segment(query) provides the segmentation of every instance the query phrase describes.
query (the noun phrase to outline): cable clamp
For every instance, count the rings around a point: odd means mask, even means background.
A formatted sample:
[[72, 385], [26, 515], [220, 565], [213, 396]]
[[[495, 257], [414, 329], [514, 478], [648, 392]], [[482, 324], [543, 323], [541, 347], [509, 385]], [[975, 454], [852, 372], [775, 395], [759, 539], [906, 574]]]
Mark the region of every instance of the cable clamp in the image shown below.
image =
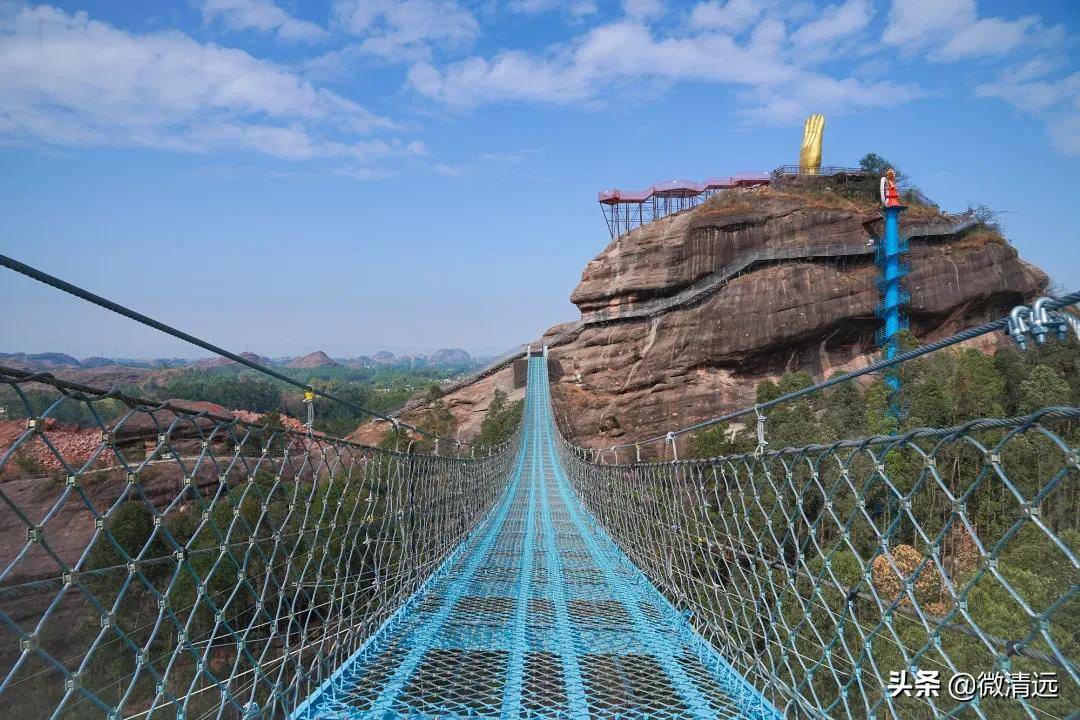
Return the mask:
[[1027, 346], [1027, 333], [1029, 328], [1028, 321], [1030, 314], [1029, 308], [1023, 305], [1018, 305], [1011, 310], [1008, 316], [1008, 324], [1006, 332], [1018, 346], [1020, 350], [1026, 350]]
[[759, 458], [763, 455], [768, 444], [765, 435], [765, 430], [766, 416], [761, 412], [759, 404], [755, 404], [754, 408], [756, 419], [757, 446], [754, 452], [754, 457]]
[[1037, 345], [1044, 345], [1051, 336], [1062, 341], [1068, 338], [1070, 328], [1074, 329], [1080, 338], [1080, 325], [1068, 314], [1060, 310], [1049, 309], [1045, 306], [1055, 299], [1043, 296], [1036, 300], [1031, 306], [1017, 305], [1008, 314], [1006, 334], [1016, 343], [1020, 350], [1026, 350], [1029, 337]]
[[1040, 345], [1045, 343], [1049, 335], [1053, 334], [1059, 341], [1064, 341], [1068, 335], [1069, 325], [1063, 313], [1057, 310], [1046, 309], [1046, 304], [1053, 300], [1048, 297], [1039, 297], [1030, 308], [1030, 332], [1036, 343]]
[[314, 404], [315, 392], [314, 388], [309, 386], [304, 392], [304, 398], [303, 402], [307, 405], [307, 422], [304, 424], [309, 438], [311, 438], [313, 434], [314, 418]]
[[666, 441], [671, 445], [672, 451], [673, 461], [678, 461], [677, 446], [675, 442], [676, 435], [674, 431], [669, 431], [666, 435]]

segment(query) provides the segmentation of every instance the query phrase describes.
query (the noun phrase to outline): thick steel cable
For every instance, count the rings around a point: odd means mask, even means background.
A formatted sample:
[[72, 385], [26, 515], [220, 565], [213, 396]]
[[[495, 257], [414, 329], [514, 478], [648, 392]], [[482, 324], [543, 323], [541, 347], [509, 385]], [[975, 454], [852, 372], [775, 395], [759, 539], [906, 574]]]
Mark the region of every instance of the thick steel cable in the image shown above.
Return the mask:
[[381, 413], [296, 380], [288, 376], [164, 323], [7, 256], [0, 254], [0, 264], [23, 275], [181, 340], [189, 343], [293, 386], [374, 417], [430, 438], [443, 440], [458, 445], [471, 447], [470, 443], [460, 442], [455, 439], [442, 437], [404, 422], [392, 416]]
[[[703, 421], [654, 437], [634, 443], [627, 443], [613, 446], [609, 449], [620, 449], [655, 443], [708, 427], [767, 409], [882, 370], [998, 330], [1007, 329], [1009, 320], [1003, 317], [900, 354], [890, 359], [879, 360], [860, 369], [851, 371], [783, 395], [769, 401], [740, 409], [715, 418]], [[1080, 303], [1080, 290], [1058, 298], [1046, 304], [1048, 309], [1058, 309]]]

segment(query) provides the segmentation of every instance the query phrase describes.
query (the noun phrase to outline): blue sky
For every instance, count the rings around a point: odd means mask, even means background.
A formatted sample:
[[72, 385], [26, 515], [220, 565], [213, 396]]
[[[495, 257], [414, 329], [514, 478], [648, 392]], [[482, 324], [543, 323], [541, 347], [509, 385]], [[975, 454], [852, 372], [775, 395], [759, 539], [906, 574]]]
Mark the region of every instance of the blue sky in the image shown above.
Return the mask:
[[[337, 356], [375, 351], [416, 352], [456, 345], [482, 354], [498, 351], [578, 315], [567, 299], [587, 261], [609, 241], [595, 197], [599, 189], [768, 169], [797, 159], [802, 120], [812, 111], [826, 114], [824, 163], [851, 164], [869, 150], [892, 159], [947, 210], [982, 203], [1003, 211], [1008, 234], [1025, 258], [1044, 267], [1063, 288], [1080, 288], [1078, 234], [1068, 215], [1076, 206], [1080, 144], [1080, 78], [1075, 57], [1080, 8], [1075, 2], [1019, 3], [966, 0], [847, 0], [835, 2], [592, 0], [218, 0], [62, 2], [46, 5], [0, 0], [0, 220], [3, 252], [236, 350], [283, 356], [321, 349]], [[202, 353], [5, 271], [0, 277], [0, 349], [133, 356], [197, 355]]]

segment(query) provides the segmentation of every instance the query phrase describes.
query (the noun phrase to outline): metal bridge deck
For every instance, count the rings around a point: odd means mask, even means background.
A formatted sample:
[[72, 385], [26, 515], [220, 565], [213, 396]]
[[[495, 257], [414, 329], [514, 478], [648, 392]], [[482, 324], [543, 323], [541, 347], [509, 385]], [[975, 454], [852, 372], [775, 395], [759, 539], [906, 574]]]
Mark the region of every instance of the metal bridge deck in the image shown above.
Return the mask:
[[779, 714], [705, 642], [626, 557], [577, 501], [556, 453], [544, 357], [531, 358], [521, 450], [506, 495], [426, 585], [367, 644], [292, 715], [297, 720], [320, 718], [484, 718], [649, 719], [780, 718]]

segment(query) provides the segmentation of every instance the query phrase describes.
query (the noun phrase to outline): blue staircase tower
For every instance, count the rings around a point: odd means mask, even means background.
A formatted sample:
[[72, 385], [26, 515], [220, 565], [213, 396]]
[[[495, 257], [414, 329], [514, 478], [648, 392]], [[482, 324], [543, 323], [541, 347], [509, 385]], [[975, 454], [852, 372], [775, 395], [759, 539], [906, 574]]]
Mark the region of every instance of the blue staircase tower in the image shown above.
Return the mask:
[[[877, 283], [881, 298], [877, 308], [877, 314], [883, 322], [876, 337], [886, 359], [893, 359], [899, 352], [899, 332], [909, 328], [908, 319], [902, 308], [910, 301], [910, 295], [902, 288], [901, 279], [908, 274], [910, 268], [903, 258], [908, 250], [908, 241], [899, 235], [899, 216], [907, 208], [890, 200], [883, 209], [884, 225], [884, 237], [875, 254], [875, 259], [880, 273]], [[884, 372], [885, 381], [889, 389], [888, 398], [888, 415], [898, 427], [902, 416], [900, 401], [901, 380], [896, 369], [892, 368]]]

